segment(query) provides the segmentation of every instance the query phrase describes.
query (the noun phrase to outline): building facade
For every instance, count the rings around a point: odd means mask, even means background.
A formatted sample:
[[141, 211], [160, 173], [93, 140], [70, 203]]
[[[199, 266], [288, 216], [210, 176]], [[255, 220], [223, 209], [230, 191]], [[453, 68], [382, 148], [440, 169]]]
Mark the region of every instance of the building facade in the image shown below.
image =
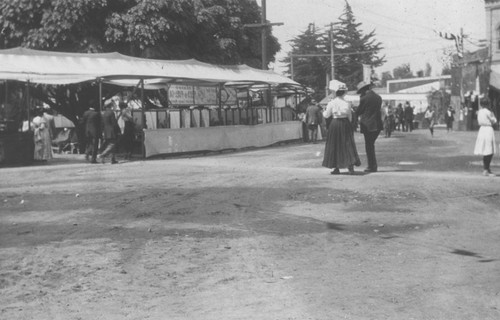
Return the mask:
[[492, 102], [493, 112], [496, 112], [497, 118], [500, 113], [500, 0], [485, 0], [486, 22], [486, 39], [489, 45], [488, 48], [488, 53], [487, 62], [489, 66], [488, 96]]

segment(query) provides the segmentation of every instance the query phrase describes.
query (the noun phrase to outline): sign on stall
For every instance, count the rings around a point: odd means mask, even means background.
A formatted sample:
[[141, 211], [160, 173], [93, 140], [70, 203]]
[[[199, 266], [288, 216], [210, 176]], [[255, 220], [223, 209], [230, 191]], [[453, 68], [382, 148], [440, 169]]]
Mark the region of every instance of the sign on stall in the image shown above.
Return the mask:
[[168, 96], [171, 104], [178, 105], [190, 105], [194, 104], [194, 95], [193, 86], [179, 85], [171, 85], [168, 89]]
[[[168, 91], [169, 103], [175, 105], [218, 105], [219, 103], [218, 87], [200, 86], [178, 85], [169, 85]], [[223, 88], [221, 93], [222, 103], [225, 104], [236, 104], [236, 90], [232, 88]]]

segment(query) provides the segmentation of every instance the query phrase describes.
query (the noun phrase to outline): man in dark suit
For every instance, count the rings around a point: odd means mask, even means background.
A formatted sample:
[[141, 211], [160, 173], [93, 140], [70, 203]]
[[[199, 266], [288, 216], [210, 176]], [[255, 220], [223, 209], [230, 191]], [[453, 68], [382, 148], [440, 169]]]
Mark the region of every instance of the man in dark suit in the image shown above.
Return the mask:
[[309, 105], [306, 110], [305, 121], [308, 127], [309, 139], [310, 142], [315, 143], [317, 142], [318, 131], [318, 127], [321, 123], [323, 118], [322, 115], [322, 110], [314, 99], [312, 99]]
[[97, 163], [96, 158], [98, 150], [99, 141], [101, 134], [101, 117], [100, 113], [95, 110], [92, 104], [88, 110], [84, 112], [82, 119], [82, 125], [85, 131], [86, 141], [87, 139], [86, 148], [86, 160], [88, 161], [91, 154], [91, 163]]
[[414, 111], [409, 102], [407, 101], [405, 105], [404, 112], [405, 121], [406, 125], [405, 131], [409, 131], [412, 132], [413, 130]]
[[98, 156], [101, 160], [103, 164], [107, 155], [111, 154], [111, 163], [113, 164], [117, 163], [115, 156], [115, 152], [118, 136], [118, 132], [120, 131], [114, 111], [111, 108], [111, 104], [105, 105], [105, 110], [102, 116], [103, 138], [104, 143], [103, 144], [104, 151], [100, 154]]
[[381, 109], [382, 101], [381, 97], [370, 89], [370, 83], [362, 81], [357, 86], [357, 93], [360, 94], [360, 103], [357, 111], [357, 115], [360, 116], [360, 131], [363, 133], [365, 141], [365, 148], [367, 156], [368, 167], [363, 171], [367, 172], [377, 172], [378, 169], [375, 152], [375, 142], [379, 134], [383, 128], [383, 124], [381, 116]]

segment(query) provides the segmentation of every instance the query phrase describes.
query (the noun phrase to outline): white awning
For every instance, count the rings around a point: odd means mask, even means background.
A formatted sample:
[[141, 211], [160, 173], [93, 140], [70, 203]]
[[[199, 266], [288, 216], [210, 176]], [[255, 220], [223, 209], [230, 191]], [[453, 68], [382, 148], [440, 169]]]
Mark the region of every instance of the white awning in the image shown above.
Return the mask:
[[114, 53], [70, 53], [34, 50], [22, 48], [0, 50], [0, 79], [49, 84], [67, 84], [100, 79], [105, 82], [112, 82], [126, 86], [136, 86], [138, 79], [153, 79], [149, 82], [152, 86], [170, 82], [183, 83], [209, 82], [216, 83], [262, 83], [274, 85], [284, 84], [301, 88], [300, 84], [286, 77], [271, 71], [257, 69], [244, 65], [223, 66], [204, 63], [193, 59], [185, 60], [162, 60], [137, 58]]

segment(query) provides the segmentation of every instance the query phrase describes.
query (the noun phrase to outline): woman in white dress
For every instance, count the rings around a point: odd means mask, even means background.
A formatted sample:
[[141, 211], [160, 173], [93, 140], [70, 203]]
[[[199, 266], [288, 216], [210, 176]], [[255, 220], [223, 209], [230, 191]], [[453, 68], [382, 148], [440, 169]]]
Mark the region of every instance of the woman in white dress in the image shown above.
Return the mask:
[[496, 147], [495, 136], [493, 126], [498, 122], [495, 116], [488, 108], [489, 101], [487, 99], [483, 99], [480, 104], [480, 108], [477, 114], [478, 123], [480, 127], [476, 141], [474, 151], [474, 155], [483, 155], [483, 175], [488, 176], [495, 176], [490, 169], [490, 164], [493, 156], [496, 152]]
[[33, 118], [32, 123], [32, 129], [34, 133], [34, 160], [45, 161], [53, 158], [52, 153], [50, 124], [47, 118], [43, 116], [43, 110], [37, 110], [36, 113], [37, 115]]
[[331, 89], [335, 91], [336, 97], [329, 102], [323, 114], [325, 119], [331, 118], [329, 126], [328, 124], [324, 157], [322, 166], [332, 169], [331, 174], [340, 174], [339, 168], [348, 168], [349, 174], [354, 174], [354, 166], [359, 166], [361, 163], [357, 151], [354, 139], [352, 122], [352, 111], [348, 102], [343, 98], [347, 92], [347, 88], [344, 83], [337, 81], [333, 81]]

